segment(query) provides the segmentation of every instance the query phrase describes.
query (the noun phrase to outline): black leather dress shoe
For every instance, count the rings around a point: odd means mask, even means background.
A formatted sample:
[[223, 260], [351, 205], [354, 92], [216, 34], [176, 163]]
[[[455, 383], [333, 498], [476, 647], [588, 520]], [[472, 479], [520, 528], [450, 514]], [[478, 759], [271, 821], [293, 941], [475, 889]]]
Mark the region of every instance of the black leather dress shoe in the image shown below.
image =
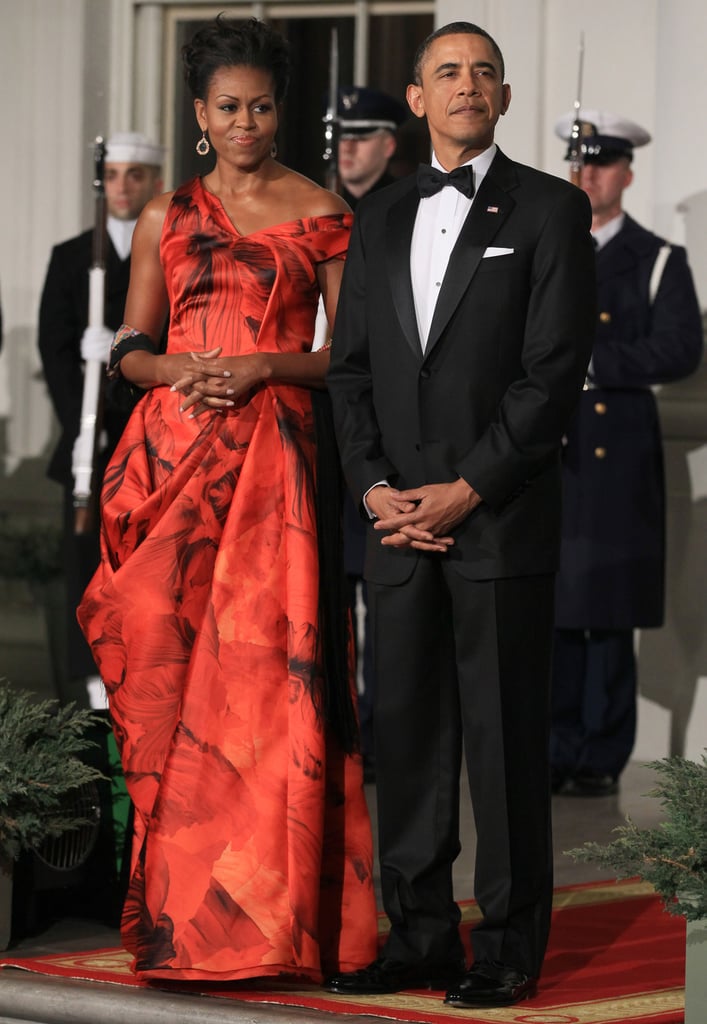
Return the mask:
[[587, 797], [593, 797], [613, 795], [618, 792], [618, 778], [608, 774], [599, 774], [588, 773], [575, 775], [563, 791], [565, 795]]
[[473, 964], [462, 980], [448, 990], [444, 1002], [453, 1006], [476, 1008], [498, 1007], [511, 1005], [534, 995], [537, 989], [537, 980], [521, 971], [493, 962], [481, 961]]
[[343, 972], [335, 974], [325, 980], [323, 986], [325, 990], [336, 994], [353, 996], [394, 993], [401, 990], [425, 988], [442, 990], [463, 976], [465, 968], [463, 962], [450, 961], [438, 963], [426, 962], [406, 963], [380, 957], [364, 968], [351, 972]]

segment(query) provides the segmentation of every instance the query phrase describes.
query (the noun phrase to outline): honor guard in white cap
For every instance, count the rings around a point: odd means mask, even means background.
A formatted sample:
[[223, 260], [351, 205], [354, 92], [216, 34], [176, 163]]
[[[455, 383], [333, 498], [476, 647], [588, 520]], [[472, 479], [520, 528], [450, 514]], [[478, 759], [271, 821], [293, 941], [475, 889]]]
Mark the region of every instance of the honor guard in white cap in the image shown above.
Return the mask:
[[395, 98], [372, 88], [346, 86], [339, 89], [337, 114], [339, 129], [338, 168], [343, 197], [353, 209], [365, 194], [391, 183], [393, 179], [387, 172], [388, 164], [396, 149], [396, 132], [407, 116], [407, 108]]
[[164, 159], [165, 151], [164, 147], [155, 143], [142, 133], [134, 132], [125, 132], [111, 134], [106, 147], [106, 163], [118, 163], [141, 164], [152, 168], [161, 169]]
[[162, 190], [162, 165], [164, 158], [164, 148], [150, 140], [147, 136], [136, 132], [111, 134], [106, 146], [105, 167], [105, 190], [107, 213], [107, 230], [121, 258], [126, 259], [129, 255], [133, 232], [138, 216], [148, 201]]
[[[597, 265], [598, 313], [593, 354], [577, 413], [568, 431], [563, 456], [563, 526], [560, 569], [557, 575], [551, 752], [554, 791], [573, 796], [599, 796], [613, 794], [635, 743], [637, 670], [633, 630], [661, 626], [664, 612], [664, 485], [660, 426], [653, 386], [686, 377], [698, 367], [702, 354], [702, 320], [685, 249], [669, 244], [637, 223], [623, 210], [623, 193], [633, 180], [633, 150], [652, 141], [649, 132], [628, 118], [599, 110], [582, 109], [579, 114], [581, 147], [579, 183], [590, 199]], [[554, 125], [558, 137], [569, 141], [575, 114], [567, 113]]]
[[[630, 120], [605, 111], [595, 110], [580, 110], [579, 115], [582, 159], [584, 163], [608, 165], [622, 158], [632, 159], [634, 149], [650, 142], [652, 137], [644, 128]], [[568, 112], [555, 123], [555, 132], [560, 138], [569, 142], [575, 119], [575, 112]]]
[[[102, 701], [102, 687], [88, 647], [76, 623], [75, 609], [99, 562], [99, 532], [97, 515], [95, 529], [79, 537], [74, 531], [73, 501], [72, 450], [79, 431], [83, 385], [83, 361], [91, 359], [107, 362], [114, 331], [122, 324], [130, 272], [130, 256], [133, 233], [138, 217], [149, 200], [163, 191], [162, 170], [165, 148], [139, 132], [122, 132], [111, 135], [107, 142], [104, 167], [106, 226], [108, 238], [105, 266], [104, 326], [88, 327], [89, 301], [89, 274], [93, 252], [93, 228], [53, 247], [42, 293], [39, 317], [39, 349], [49, 393], [62, 433], [48, 465], [47, 475], [65, 488], [64, 507], [68, 632], [68, 667], [63, 667], [60, 675], [67, 678], [68, 691], [59, 696], [84, 702], [88, 691], [90, 701], [97, 707]], [[103, 468], [119, 439], [130, 411], [109, 388], [105, 393], [94, 491], [99, 492]]]

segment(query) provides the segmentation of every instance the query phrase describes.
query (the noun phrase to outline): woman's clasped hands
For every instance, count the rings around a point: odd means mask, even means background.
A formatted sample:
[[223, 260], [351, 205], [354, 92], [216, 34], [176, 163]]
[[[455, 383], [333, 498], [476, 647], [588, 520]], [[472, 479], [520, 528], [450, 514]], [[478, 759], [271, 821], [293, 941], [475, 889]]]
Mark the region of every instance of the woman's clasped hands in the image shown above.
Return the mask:
[[181, 394], [180, 412], [188, 412], [190, 419], [209, 409], [226, 411], [234, 406], [240, 397], [262, 381], [263, 373], [260, 357], [256, 354], [240, 356], [220, 357], [222, 350], [221, 346], [203, 353], [192, 352], [165, 357], [175, 364], [169, 368], [175, 377], [170, 390]]

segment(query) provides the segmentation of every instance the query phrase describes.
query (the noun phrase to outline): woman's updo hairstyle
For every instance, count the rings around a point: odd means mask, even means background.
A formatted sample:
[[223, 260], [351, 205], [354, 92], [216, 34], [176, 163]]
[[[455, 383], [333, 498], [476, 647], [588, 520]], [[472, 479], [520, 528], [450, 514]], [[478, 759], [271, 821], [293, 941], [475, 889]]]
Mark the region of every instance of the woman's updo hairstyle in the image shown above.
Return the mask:
[[283, 36], [276, 30], [260, 20], [253, 18], [246, 21], [238, 21], [227, 18], [222, 12], [208, 25], [195, 33], [190, 42], [182, 47], [182, 56], [186, 81], [194, 99], [206, 100], [212, 78], [218, 70], [225, 67], [244, 66], [262, 69], [270, 73], [273, 79], [275, 100], [278, 104], [284, 99], [289, 83], [290, 70], [289, 45]]

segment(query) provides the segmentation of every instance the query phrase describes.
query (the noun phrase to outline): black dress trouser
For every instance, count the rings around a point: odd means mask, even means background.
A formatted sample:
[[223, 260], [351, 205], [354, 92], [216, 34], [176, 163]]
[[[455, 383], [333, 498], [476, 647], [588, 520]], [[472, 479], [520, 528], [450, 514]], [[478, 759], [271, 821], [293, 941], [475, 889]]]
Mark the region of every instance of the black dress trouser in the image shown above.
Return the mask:
[[374, 629], [377, 687], [374, 719], [377, 757], [377, 800], [383, 902], [392, 926], [384, 955], [406, 962], [453, 959], [462, 953], [458, 930], [460, 915], [452, 893], [452, 864], [460, 850], [459, 825], [460, 770], [464, 747], [477, 836], [474, 888], [484, 918], [472, 933], [473, 958], [499, 961], [538, 976], [547, 944], [552, 900], [552, 854], [548, 755], [550, 678], [554, 579], [552, 575], [474, 581], [464, 578], [447, 559], [422, 555], [409, 581], [396, 587], [369, 583]]

